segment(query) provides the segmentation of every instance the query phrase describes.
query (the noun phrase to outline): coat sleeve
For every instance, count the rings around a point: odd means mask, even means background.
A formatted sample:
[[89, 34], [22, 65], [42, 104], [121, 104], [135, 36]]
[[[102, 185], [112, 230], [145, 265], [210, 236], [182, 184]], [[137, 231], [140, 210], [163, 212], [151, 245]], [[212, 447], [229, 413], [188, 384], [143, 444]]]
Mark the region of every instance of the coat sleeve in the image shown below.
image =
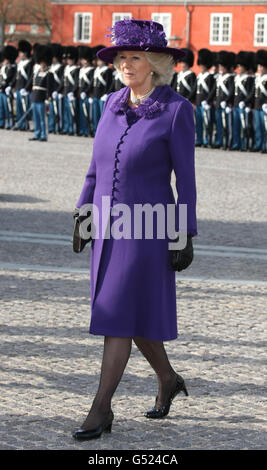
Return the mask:
[[174, 170], [176, 178], [176, 186], [178, 197], [176, 208], [176, 230], [180, 230], [179, 219], [179, 204], [187, 204], [187, 234], [198, 235], [197, 229], [196, 206], [197, 196], [196, 189], [195, 166], [195, 130], [193, 105], [188, 100], [181, 101], [176, 111], [172, 122], [169, 140], [169, 148], [172, 164], [172, 169]]
[[[94, 152], [93, 150], [92, 159], [89, 168], [89, 169], [86, 175], [84, 185], [81, 192], [79, 199], [76, 205], [76, 208], [80, 208], [83, 204], [92, 203], [93, 203], [93, 199], [95, 186], [96, 182], [96, 164], [94, 156]], [[113, 93], [109, 94], [106, 101], [105, 101], [103, 109], [98, 125], [99, 126], [101, 122], [101, 119], [106, 109], [110, 98], [112, 94]]]

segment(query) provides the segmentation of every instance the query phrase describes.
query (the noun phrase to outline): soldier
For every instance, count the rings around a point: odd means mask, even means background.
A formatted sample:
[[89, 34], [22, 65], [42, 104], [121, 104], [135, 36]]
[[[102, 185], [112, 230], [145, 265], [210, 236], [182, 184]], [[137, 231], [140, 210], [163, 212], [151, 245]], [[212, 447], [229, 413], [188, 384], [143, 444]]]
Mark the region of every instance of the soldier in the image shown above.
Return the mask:
[[3, 56], [3, 62], [0, 71], [0, 128], [10, 129], [13, 124], [13, 101], [12, 88], [14, 87], [16, 78], [16, 63], [15, 63], [18, 53], [17, 49], [14, 46], [8, 45], [2, 50]]
[[253, 102], [253, 95], [254, 77], [248, 73], [251, 66], [251, 59], [247, 51], [240, 51], [236, 56], [236, 64], [238, 67], [239, 72], [235, 76], [235, 90], [234, 95], [233, 118], [233, 142], [231, 150], [239, 150], [243, 151], [248, 149], [249, 141], [249, 118], [248, 114], [250, 113]]
[[113, 74], [112, 81], [110, 87], [107, 92], [107, 94], [117, 91], [124, 87], [126, 87], [125, 86], [122, 75], [118, 70], [112, 68]]
[[214, 117], [214, 110], [212, 107], [216, 91], [216, 81], [213, 74], [209, 70], [212, 66], [214, 57], [211, 51], [207, 49], [200, 49], [198, 52], [198, 57], [197, 64], [200, 65], [201, 72], [197, 76], [196, 105], [195, 111], [196, 129], [196, 146], [205, 146], [203, 147], [211, 146], [212, 142], [212, 133]]
[[49, 70], [52, 60], [52, 52], [50, 46], [40, 45], [36, 47], [36, 61], [40, 66], [37, 72], [33, 75], [31, 99], [33, 106], [34, 133], [34, 137], [30, 138], [29, 141], [34, 141], [38, 140], [43, 142], [47, 141], [46, 120], [46, 101], [50, 99], [53, 91], [53, 80], [54, 82], [53, 74]]
[[194, 103], [196, 94], [197, 83], [196, 74], [189, 68], [193, 67], [194, 61], [194, 54], [190, 49], [184, 48], [183, 49], [187, 55], [182, 59], [178, 61], [181, 65], [181, 70], [177, 74], [176, 92], [185, 97], [191, 102]]
[[62, 132], [63, 104], [63, 98], [64, 76], [64, 71], [65, 67], [62, 63], [62, 58], [64, 50], [62, 46], [56, 43], [53, 43], [50, 45], [52, 54], [52, 63], [50, 68], [50, 72], [52, 73], [54, 78], [54, 82], [51, 102], [50, 102], [49, 106], [48, 123], [48, 132], [52, 133]]
[[255, 94], [253, 114], [253, 121], [254, 135], [255, 137], [254, 142], [253, 151], [257, 152], [266, 153], [267, 151], [267, 50], [261, 49], [256, 52], [255, 62], [258, 66], [258, 72], [255, 78]]
[[79, 119], [80, 117], [79, 126], [79, 135], [87, 137], [94, 135], [92, 125], [92, 104], [93, 100], [91, 96], [93, 89], [94, 68], [92, 65], [92, 49], [88, 46], [82, 46], [79, 51], [80, 61], [81, 67], [79, 73]]
[[[14, 130], [29, 130], [29, 120], [31, 117], [29, 112], [30, 106], [29, 88], [31, 83], [33, 71], [34, 64], [33, 60], [31, 56], [31, 52], [32, 48], [30, 43], [25, 40], [20, 40], [18, 46], [19, 56], [19, 60], [17, 68], [17, 72], [15, 90], [14, 96], [16, 99], [16, 116], [17, 124]], [[23, 120], [23, 116], [28, 112], [27, 116]]]
[[218, 58], [219, 72], [216, 81], [215, 113], [216, 129], [216, 136], [213, 148], [218, 148], [223, 147], [225, 149], [231, 147], [232, 131], [231, 113], [226, 111], [226, 108], [232, 108], [234, 96], [234, 75], [232, 71], [233, 62], [232, 64], [233, 57], [228, 52], [223, 50], [218, 52]]
[[66, 50], [66, 56], [67, 64], [64, 70], [63, 109], [63, 125], [62, 134], [74, 135], [74, 126], [75, 128], [75, 132], [78, 136], [79, 131], [78, 126], [78, 118], [77, 99], [79, 83], [79, 67], [77, 66], [78, 56], [78, 51], [76, 47], [72, 46], [68, 46]]
[[[113, 73], [111, 68], [109, 68], [107, 64], [101, 60], [97, 58], [96, 63], [96, 67], [94, 71], [93, 94], [92, 92], [93, 102], [93, 117], [92, 115], [93, 123], [93, 131], [95, 134], [97, 127], [98, 123], [101, 116], [105, 101], [107, 97], [107, 93], [112, 83]], [[105, 46], [100, 45], [93, 48], [93, 52], [96, 56], [96, 52]]]

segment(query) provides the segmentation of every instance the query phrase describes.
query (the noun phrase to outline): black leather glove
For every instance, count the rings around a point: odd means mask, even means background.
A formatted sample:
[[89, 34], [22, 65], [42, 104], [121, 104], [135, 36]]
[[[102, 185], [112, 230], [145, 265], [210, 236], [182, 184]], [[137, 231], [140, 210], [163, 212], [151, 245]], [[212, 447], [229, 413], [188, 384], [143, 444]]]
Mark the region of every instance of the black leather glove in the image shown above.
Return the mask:
[[[79, 210], [80, 209], [76, 208], [73, 212], [74, 223], [73, 238], [73, 251], [77, 253], [79, 253], [84, 249], [85, 245], [91, 241], [92, 241], [92, 236], [87, 239], [82, 239], [80, 235], [79, 230], [80, 223], [82, 223], [86, 218], [90, 216], [91, 212], [92, 211], [88, 211], [86, 216], [80, 216], [79, 214]], [[89, 232], [91, 229], [91, 224], [89, 224]]]
[[[193, 259], [193, 252], [192, 235], [187, 235], [187, 244], [185, 248], [181, 250], [171, 250], [171, 265], [173, 270], [179, 272], [185, 269], [192, 263]], [[174, 241], [179, 241], [179, 235], [176, 240]]]

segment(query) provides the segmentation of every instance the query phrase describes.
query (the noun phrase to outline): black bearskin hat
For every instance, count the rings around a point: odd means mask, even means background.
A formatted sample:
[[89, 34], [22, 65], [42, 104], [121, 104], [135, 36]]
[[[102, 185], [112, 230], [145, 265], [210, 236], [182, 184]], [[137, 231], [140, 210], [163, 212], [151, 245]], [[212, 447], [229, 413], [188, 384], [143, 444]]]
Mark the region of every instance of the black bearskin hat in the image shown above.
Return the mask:
[[52, 53], [52, 57], [57, 59], [60, 62], [62, 59], [64, 50], [63, 46], [57, 43], [51, 43], [50, 46]]
[[18, 44], [18, 51], [21, 52], [25, 53], [28, 57], [30, 57], [32, 48], [31, 44], [27, 41], [25, 40], [20, 40]]
[[88, 61], [88, 62], [92, 62], [91, 61], [93, 57], [92, 48], [91, 48], [88, 46], [81, 46], [81, 48], [79, 50], [79, 57], [80, 59], [84, 59]]
[[52, 61], [52, 51], [50, 46], [46, 45], [40, 45], [36, 47], [35, 52], [35, 59], [37, 63], [45, 62], [48, 65], [50, 65]]
[[228, 53], [230, 65], [230, 67], [234, 69], [236, 66], [236, 54], [234, 52], [230, 51]]
[[185, 57], [179, 59], [177, 62], [183, 62], [187, 63], [189, 67], [192, 67], [194, 63], [194, 55], [193, 51], [187, 48], [182, 48], [182, 49], [185, 53], [186, 54]]
[[233, 64], [233, 56], [230, 55], [230, 52], [223, 50], [222, 50], [218, 52], [217, 58], [218, 64], [219, 64], [223, 66], [229, 71]]
[[235, 63], [237, 66], [238, 64], [244, 66], [246, 70], [249, 70], [251, 66], [251, 57], [247, 51], [240, 51], [236, 54]]
[[256, 64], [263, 65], [261, 66], [267, 67], [267, 50], [265, 49], [259, 49], [257, 52], [256, 50], [255, 59]]
[[66, 57], [67, 59], [71, 59], [76, 63], [78, 59], [78, 49], [74, 46], [67, 46], [66, 51]]
[[212, 51], [211, 51], [208, 49], [203, 48], [198, 51], [198, 56], [197, 65], [205, 65], [208, 69], [213, 65], [213, 61], [214, 59]]
[[9, 60], [10, 63], [14, 63], [18, 55], [18, 51], [14, 46], [8, 45], [4, 47], [3, 52], [3, 58]]

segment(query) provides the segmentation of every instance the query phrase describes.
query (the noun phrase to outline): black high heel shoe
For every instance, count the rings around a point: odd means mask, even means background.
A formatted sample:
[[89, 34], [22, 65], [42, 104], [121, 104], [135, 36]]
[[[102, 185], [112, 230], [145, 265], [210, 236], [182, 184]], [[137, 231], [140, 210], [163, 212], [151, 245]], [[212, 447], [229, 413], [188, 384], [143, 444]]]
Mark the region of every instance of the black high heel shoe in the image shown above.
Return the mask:
[[108, 417], [105, 422], [97, 427], [97, 428], [89, 430], [84, 430], [81, 428], [73, 432], [72, 436], [76, 439], [79, 440], [87, 440], [95, 438], [99, 438], [103, 432], [111, 433], [112, 428], [112, 424], [114, 417], [112, 410], [111, 410]]
[[186, 388], [184, 380], [181, 376], [177, 374], [177, 379], [175, 389], [171, 392], [170, 397], [166, 405], [164, 405], [160, 408], [156, 408], [156, 404], [158, 396], [156, 398], [155, 406], [145, 413], [144, 416], [148, 418], [159, 419], [157, 418], [162, 418], [167, 415], [168, 415], [170, 407], [172, 400], [176, 397], [174, 396], [178, 395], [182, 390], [186, 396], [188, 396], [188, 392]]

